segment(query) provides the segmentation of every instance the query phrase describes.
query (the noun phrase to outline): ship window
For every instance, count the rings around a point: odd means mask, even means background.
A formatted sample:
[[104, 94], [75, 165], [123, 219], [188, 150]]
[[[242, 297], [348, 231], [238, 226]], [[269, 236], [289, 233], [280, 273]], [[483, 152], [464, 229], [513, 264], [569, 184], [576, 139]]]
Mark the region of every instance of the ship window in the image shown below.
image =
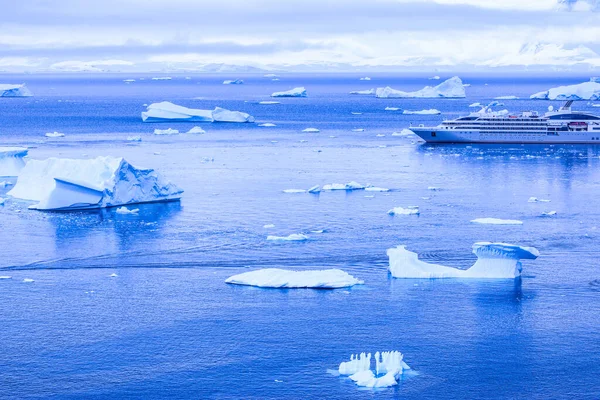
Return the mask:
[[594, 115], [576, 114], [560, 114], [558, 115], [554, 115], [549, 117], [549, 119], [554, 120], [596, 120], [600, 119], [600, 117], [592, 116]]
[[431, 136], [434, 137], [436, 137], [436, 132], [431, 132]]

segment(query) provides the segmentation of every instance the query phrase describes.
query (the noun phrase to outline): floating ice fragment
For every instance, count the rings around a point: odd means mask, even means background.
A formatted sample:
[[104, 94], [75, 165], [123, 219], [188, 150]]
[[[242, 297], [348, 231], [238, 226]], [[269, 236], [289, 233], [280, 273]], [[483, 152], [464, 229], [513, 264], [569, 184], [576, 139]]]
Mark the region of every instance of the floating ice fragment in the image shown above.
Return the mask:
[[116, 211], [117, 214], [136, 214], [136, 216], [139, 212], [139, 210], [138, 208], [132, 209], [131, 210], [126, 207], [123, 206], [116, 209]]
[[478, 102], [474, 103], [473, 103], [468, 106], [468, 107], [475, 108], [482, 107], [482, 104]]
[[[362, 353], [356, 356], [352, 355], [350, 361], [341, 363], [338, 369], [339, 375], [350, 375], [349, 378], [355, 382], [358, 386], [372, 388], [382, 388], [397, 385], [398, 381], [405, 371], [411, 369], [403, 360], [403, 355], [397, 351], [388, 352], [375, 353], [375, 374], [371, 369], [371, 354]], [[378, 378], [376, 375], [385, 374]]]
[[31, 97], [32, 95], [31, 91], [27, 88], [25, 84], [0, 84], [0, 97]]
[[265, 74], [264, 77], [269, 78], [273, 78], [278, 77], [278, 75], [271, 73], [267, 74]]
[[403, 114], [412, 115], [437, 115], [442, 113], [439, 110], [435, 109], [424, 109], [426, 110], [416, 111], [403, 110]]
[[186, 133], [189, 134], [203, 134], [207, 132], [200, 127], [196, 126], [195, 126], [186, 132]]
[[291, 234], [289, 235], [284, 237], [280, 236], [273, 236], [271, 235], [267, 236], [267, 240], [274, 241], [305, 241], [309, 239], [310, 238], [306, 235], [302, 234]]
[[396, 215], [419, 215], [420, 213], [418, 206], [408, 206], [407, 208], [399, 207], [395, 207], [388, 211], [388, 214], [393, 216]]
[[434, 76], [428, 79], [433, 80], [439, 80], [441, 79], [440, 76], [436, 76], [438, 75]]
[[499, 96], [494, 98], [494, 99], [499, 100], [514, 100], [519, 99], [519, 97], [512, 95], [508, 95], [506, 96]]
[[172, 135], [179, 134], [179, 130], [169, 128], [164, 130], [159, 129], [155, 129], [154, 132], [155, 135]]
[[285, 193], [306, 193], [306, 190], [304, 189], [286, 189], [282, 191]]
[[30, 283], [34, 282], [34, 280], [30, 278], [27, 278], [23, 279], [23, 282], [26, 283]]
[[111, 273], [113, 274], [109, 275], [109, 277], [117, 277], [119, 276], [115, 273]]
[[389, 192], [390, 189], [381, 187], [369, 186], [365, 188], [365, 191], [382, 192]]
[[280, 102], [276, 101], [261, 101], [257, 104], [264, 105], [271, 105], [280, 104]]
[[172, 78], [170, 77], [152, 77], [151, 79], [155, 81], [168, 80], [172, 80]]
[[400, 132], [394, 132], [393, 131], [392, 136], [403, 136], [403, 137], [415, 135], [414, 132], [408, 129], [404, 129]]
[[4, 188], [4, 187], [13, 185], [13, 183], [9, 181], [0, 181], [0, 187]]
[[504, 225], [522, 225], [523, 223], [522, 221], [518, 220], [505, 219], [491, 218], [478, 218], [470, 221], [473, 223], [483, 224]]
[[435, 191], [439, 191], [440, 189], [439, 187], [431, 186], [430, 187], [429, 185], [428, 190]]
[[12, 279], [12, 277], [10, 276], [0, 276], [0, 279]]
[[349, 92], [349, 94], [356, 95], [375, 95], [376, 91], [375, 87], [371, 89], [354, 91]]
[[123, 81], [123, 82], [128, 83], [136, 82], [135, 81], [135, 79], [126, 79], [124, 80]]
[[316, 128], [307, 128], [303, 130], [302, 131], [302, 132], [309, 133], [316, 133], [320, 132], [320, 130]]
[[385, 109], [383, 110], [388, 111], [397, 111], [401, 109], [397, 107], [385, 107]]
[[464, 87], [461, 79], [455, 76], [434, 87], [427, 86], [420, 90], [413, 92], [406, 92], [393, 89], [389, 87], [381, 88], [377, 88], [376, 93], [376, 97], [381, 98], [459, 98], [463, 98], [466, 96]]
[[127, 136], [127, 141], [136, 142], [141, 142], [142, 140], [143, 139], [139, 136], [129, 136], [128, 138]]
[[529, 203], [545, 202], [549, 202], [552, 200], [546, 199], [539, 199], [536, 197], [530, 197], [528, 200]]
[[319, 234], [324, 233], [324, 230], [322, 229], [320, 230], [314, 230], [310, 232], [312, 233]]
[[372, 79], [369, 77], [362, 77], [358, 80], [365, 81], [369, 81]]
[[266, 224], [268, 225], [264, 225], [263, 228], [268, 229], [273, 228], [276, 226], [273, 224]]
[[205, 122], [213, 122], [213, 112], [210, 110], [205, 110], [193, 109], [177, 105], [170, 102], [165, 101], [158, 103], [153, 103], [147, 106], [147, 111], [141, 113], [143, 122], [153, 122], [176, 121]]
[[225, 122], [248, 123], [253, 123], [255, 120], [255, 118], [249, 114], [238, 111], [232, 111], [218, 107], [217, 107], [212, 111], [212, 115], [214, 122]]
[[385, 137], [385, 134], [377, 134], [376, 137]]
[[46, 138], [47, 137], [54, 138], [60, 137], [64, 137], [66, 135], [63, 133], [58, 132], [54, 131], [56, 132], [51, 132], [45, 133]]
[[350, 183], [344, 184], [337, 183], [329, 184], [323, 186], [322, 190], [326, 191], [341, 190], [358, 190], [365, 189], [365, 186], [358, 183], [354, 181], [351, 181]]
[[364, 283], [364, 282], [343, 271], [338, 269], [297, 271], [272, 268], [264, 269], [247, 272], [229, 277], [225, 282], [231, 284], [244, 285], [271, 288], [309, 288], [328, 289], [345, 288]]
[[542, 216], [553, 216], [557, 214], [557, 212], [555, 211], [550, 211], [548, 212], [542, 212]]
[[320, 193], [321, 190], [319, 185], [316, 185], [308, 189], [308, 193], [314, 193], [312, 194], [319, 193]]
[[237, 80], [227, 80], [223, 81], [223, 84], [243, 84], [244, 82], [244, 81], [240, 79], [235, 79]]
[[511, 279], [520, 276], [522, 268], [520, 259], [536, 259], [539, 255], [538, 250], [532, 247], [524, 247], [503, 243], [478, 242], [473, 245], [473, 252], [478, 258], [474, 265], [468, 269], [464, 270], [429, 263], [419, 260], [417, 254], [408, 250], [402, 245], [386, 250], [389, 258], [389, 270], [394, 278], [480, 278]]
[[257, 126], [262, 127], [275, 127], [276, 125], [272, 123], [262, 123], [264, 124], [260, 124]]
[[364, 113], [360, 112], [351, 112], [352, 115], [361, 115]]
[[351, 130], [353, 131], [351, 132], [363, 132], [366, 130], [362, 128], [356, 128]]
[[28, 156], [28, 149], [21, 147], [0, 147], [0, 176], [18, 176], [20, 172], [25, 165], [24, 157]]
[[271, 97], [307, 97], [307, 92], [305, 88], [303, 87], [297, 87], [295, 88], [287, 91], [275, 92], [271, 94]]

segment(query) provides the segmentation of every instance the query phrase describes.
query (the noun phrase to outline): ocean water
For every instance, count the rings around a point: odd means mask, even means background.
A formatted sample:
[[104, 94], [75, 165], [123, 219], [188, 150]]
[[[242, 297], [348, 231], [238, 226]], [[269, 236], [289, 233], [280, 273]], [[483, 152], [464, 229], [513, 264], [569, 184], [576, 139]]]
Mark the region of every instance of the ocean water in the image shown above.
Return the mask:
[[[283, 74], [277, 82], [260, 76], [174, 75], [171, 81], [151, 81], [152, 75], [1, 75], [0, 82], [26, 82], [36, 97], [16, 99], [0, 98], [0, 136], [2, 145], [28, 145], [31, 158], [122, 156], [135, 165], [155, 168], [186, 191], [180, 203], [141, 205], [139, 216], [120, 215], [113, 212], [42, 213], [27, 210], [28, 203], [9, 199], [0, 209], [0, 274], [13, 277], [0, 282], [0, 398], [104, 399], [109, 398], [287, 399], [446, 398], [600, 398], [600, 313], [599, 230], [600, 148], [595, 146], [427, 145], [411, 137], [391, 136], [412, 124], [431, 124], [470, 112], [469, 104], [511, 94], [525, 99], [503, 101], [509, 111], [544, 110], [561, 102], [526, 100], [530, 94], [558, 85], [582, 82], [590, 77], [524, 74], [517, 76], [460, 75], [469, 86], [466, 99], [383, 99], [348, 95], [349, 91], [384, 86], [413, 90], [435, 83], [423, 75], [371, 75], [372, 81], [359, 81], [360, 74], [323, 75]], [[542, 256], [525, 262], [521, 280], [398, 280], [388, 276], [386, 249], [403, 243], [425, 260], [465, 269], [475, 261], [470, 245], [478, 241], [500, 241], [537, 247]], [[314, 269], [339, 268], [365, 281], [365, 285], [339, 290], [279, 290], [225, 285], [224, 280], [231, 275], [263, 267]], [[403, 378], [397, 387], [379, 390], [361, 389], [348, 379], [330, 373], [352, 353], [399, 350], [416, 373]], [[142, 105], [165, 100], [195, 108], [223, 107], [255, 115], [257, 124], [141, 123]], [[282, 190], [351, 180], [392, 189], [389, 193], [326, 192], [319, 194], [284, 194]], [[302, 99], [278, 99], [279, 105], [258, 105], [273, 92], [305, 85], [310, 97]], [[482, 216], [523, 220], [520, 226], [475, 225], [468, 221]], [[198, 124], [208, 132], [202, 135], [154, 136], [154, 128], [187, 130]], [[309, 234], [308, 242], [267, 242], [266, 235]], [[420, 216], [388, 216], [390, 207], [419, 205]], [[442, 115], [406, 115], [383, 109], [388, 106], [411, 110], [437, 108]], [[221, 85], [223, 79], [244, 78], [245, 85]], [[577, 102], [575, 109], [595, 112], [590, 103]], [[61, 131], [66, 137], [49, 139], [43, 133]], [[552, 200], [548, 203], [527, 203], [530, 196]], [[320, 133], [301, 133], [308, 126], [320, 129]], [[142, 142], [126, 141], [132, 135], [142, 136]], [[277, 127], [257, 127], [262, 122], [273, 122]], [[558, 211], [555, 216], [543, 217], [541, 212]], [[11, 188], [0, 188], [0, 198]]]

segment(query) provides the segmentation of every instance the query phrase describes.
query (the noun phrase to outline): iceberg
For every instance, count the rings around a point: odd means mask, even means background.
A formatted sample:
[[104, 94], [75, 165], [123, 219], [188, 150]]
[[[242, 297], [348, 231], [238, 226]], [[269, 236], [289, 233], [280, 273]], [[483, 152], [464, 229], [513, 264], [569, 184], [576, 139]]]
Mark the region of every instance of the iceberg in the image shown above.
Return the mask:
[[280, 102], [276, 101], [261, 101], [257, 104], [264, 105], [271, 105], [280, 104]]
[[40, 202], [29, 209], [46, 210], [72, 210], [95, 209], [141, 203], [179, 200], [183, 191], [173, 184], [163, 179], [152, 169], [138, 169], [122, 158], [110, 157], [98, 157], [94, 159], [71, 159], [51, 158], [44, 160], [30, 160], [21, 171], [15, 187], [7, 194], [15, 198]]
[[192, 109], [174, 104], [170, 102], [165, 101], [158, 103], [153, 103], [147, 106], [147, 111], [141, 113], [143, 122], [154, 122], [177, 121], [204, 122], [213, 122], [213, 112], [210, 110], [204, 110]]
[[356, 128], [351, 130], [353, 132], [363, 132], [366, 130], [363, 128]]
[[125, 215], [129, 214], [133, 214], [137, 215], [139, 213], [139, 209], [137, 208], [133, 209], [129, 209], [126, 207], [123, 206], [116, 209], [116, 211], [117, 214], [125, 214]]
[[555, 211], [550, 211], [548, 212], [542, 212], [541, 216], [553, 216], [557, 214], [557, 212]]
[[399, 136], [403, 137], [415, 135], [413, 131], [410, 130], [405, 128], [400, 132], [394, 132], [393, 131], [392, 136]]
[[185, 132], [188, 134], [203, 134], [207, 132], [200, 127], [196, 126]]
[[435, 109], [425, 109], [427, 110], [415, 111], [404, 110], [403, 113], [404, 114], [413, 115], [411, 114], [420, 115], [437, 115], [442, 113], [439, 110]]
[[0, 84], [0, 97], [29, 97], [33, 96], [31, 92], [25, 84]]
[[286, 189], [282, 191], [285, 193], [305, 193], [308, 191], [304, 189]]
[[514, 100], [519, 99], [519, 97], [512, 95], [509, 95], [505, 96], [500, 96], [493, 98], [496, 100]]
[[127, 141], [136, 142], [141, 142], [142, 140], [141, 136], [128, 136], [127, 139]]
[[179, 134], [179, 131], [174, 129], [169, 128], [164, 130], [159, 129], [155, 129], [154, 132], [155, 135], [172, 135]]
[[365, 188], [365, 191], [382, 192], [389, 192], [390, 190], [391, 189], [381, 187], [369, 186]]
[[381, 98], [462, 98], [466, 97], [465, 89], [460, 78], [455, 76], [445, 81], [434, 87], [427, 86], [420, 90], [413, 92], [406, 92], [393, 89], [389, 87], [381, 88], [377, 88], [376, 93], [376, 97]]
[[307, 128], [303, 130], [302, 131], [302, 132], [309, 133], [316, 133], [320, 132], [320, 130], [316, 128]]
[[343, 190], [349, 191], [350, 190], [360, 190], [365, 189], [365, 186], [358, 183], [359, 182], [352, 181], [350, 183], [344, 184], [337, 183], [329, 184], [323, 186], [322, 190], [326, 191]]
[[395, 207], [388, 211], [388, 214], [393, 216], [398, 215], [418, 215], [420, 214], [419, 207], [417, 206], [408, 206], [407, 208], [399, 207]]
[[255, 121], [254, 117], [246, 113], [241, 112], [237, 111], [232, 111], [218, 107], [213, 110], [212, 115], [214, 122], [224, 122], [247, 123], [252, 123]]
[[271, 97], [307, 97], [307, 92], [305, 88], [303, 87], [298, 87], [287, 91], [275, 92], [271, 94]]
[[25, 165], [24, 157], [28, 156], [28, 149], [20, 147], [0, 147], [0, 177], [13, 176], [18, 176], [20, 172]]
[[360, 387], [377, 388], [388, 387], [397, 385], [398, 381], [403, 374], [405, 370], [410, 370], [410, 368], [403, 360], [403, 354], [398, 351], [391, 351], [389, 352], [375, 353], [375, 373], [371, 368], [371, 353], [367, 354], [363, 353], [355, 355], [351, 355], [350, 361], [342, 362], [338, 368], [339, 375], [351, 375], [348, 377]]
[[532, 99], [551, 100], [600, 100], [600, 83], [591, 81], [573, 85], [561, 86], [549, 89], [545, 91], [533, 94], [529, 97]]
[[358, 95], [375, 95], [376, 93], [376, 89], [374, 88], [366, 90], [353, 91], [349, 92], [349, 94]]
[[438, 75], [434, 76], [428, 79], [431, 80], [439, 80], [441, 79], [440, 76], [436, 76]]
[[228, 278], [225, 282], [231, 284], [253, 286], [268, 288], [309, 288], [328, 289], [345, 288], [364, 283], [364, 282], [343, 271], [338, 269], [297, 271], [272, 268], [267, 268], [235, 275]]
[[483, 224], [504, 225], [522, 225], [523, 223], [522, 221], [518, 220], [505, 219], [491, 218], [478, 218], [470, 221], [473, 223]]
[[302, 234], [290, 234], [290, 235], [282, 237], [283, 236], [275, 236], [271, 235], [267, 236], [267, 240], [272, 241], [305, 241], [309, 239], [310, 238], [306, 235]]
[[237, 80], [227, 80], [223, 81], [223, 84], [243, 84], [244, 82], [244, 81], [240, 79], [235, 79]]
[[156, 81], [167, 80], [172, 80], [172, 78], [170, 77], [153, 77], [150, 79]]
[[276, 125], [272, 123], [262, 123], [264, 124], [260, 124], [257, 126], [262, 127], [275, 127]]
[[388, 111], [397, 111], [401, 109], [397, 107], [385, 107], [385, 109], [383, 110]]
[[474, 278], [513, 279], [520, 276], [522, 270], [521, 259], [536, 259], [539, 255], [539, 251], [532, 247], [525, 247], [503, 243], [479, 242], [473, 245], [473, 252], [478, 258], [474, 265], [465, 270], [425, 262], [418, 259], [418, 254], [407, 250], [405, 246], [401, 245], [387, 250], [387, 254], [389, 258], [389, 271], [394, 278], [419, 278], [423, 279], [440, 278]]
[[63, 133], [58, 132], [54, 131], [56, 132], [51, 132], [45, 133], [45, 136], [51, 138], [63, 137], [66, 135]]
[[365, 81], [369, 81], [372, 79], [369, 77], [362, 77], [358, 80]]
[[473, 103], [468, 106], [468, 107], [475, 108], [482, 107], [482, 104], [478, 102], [474, 103]]

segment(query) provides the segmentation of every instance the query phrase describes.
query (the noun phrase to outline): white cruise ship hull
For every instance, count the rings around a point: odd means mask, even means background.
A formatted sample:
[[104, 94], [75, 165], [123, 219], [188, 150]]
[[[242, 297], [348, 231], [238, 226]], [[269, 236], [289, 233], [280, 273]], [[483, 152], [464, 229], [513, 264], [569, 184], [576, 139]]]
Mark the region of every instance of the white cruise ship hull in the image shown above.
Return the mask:
[[479, 143], [502, 144], [543, 144], [547, 143], [554, 144], [600, 144], [600, 130], [592, 131], [570, 131], [546, 133], [538, 132], [521, 132], [517, 131], [509, 132], [488, 132], [482, 133], [478, 130], [469, 130], [447, 129], [436, 127], [410, 127], [412, 131], [428, 143]]

